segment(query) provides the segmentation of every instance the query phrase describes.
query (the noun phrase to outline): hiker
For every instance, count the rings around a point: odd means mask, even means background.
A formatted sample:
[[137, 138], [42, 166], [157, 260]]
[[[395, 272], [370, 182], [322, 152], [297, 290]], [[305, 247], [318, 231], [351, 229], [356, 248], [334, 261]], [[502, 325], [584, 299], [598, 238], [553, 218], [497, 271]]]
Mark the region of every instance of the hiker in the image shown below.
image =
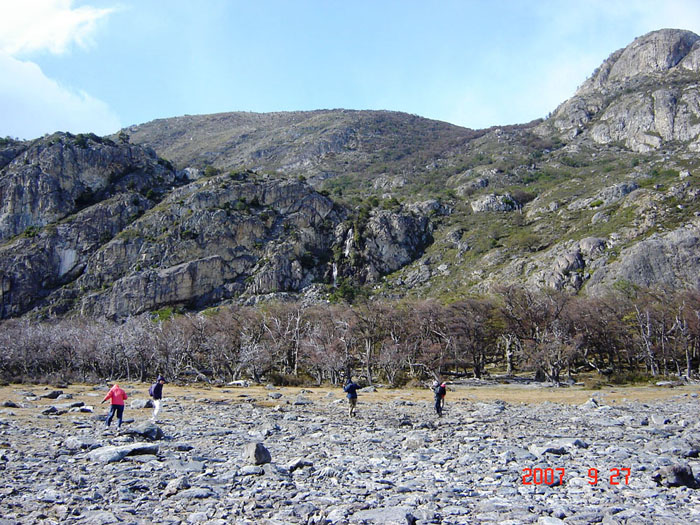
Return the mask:
[[441, 414], [444, 408], [446, 393], [446, 382], [443, 381], [440, 385], [439, 389], [441, 397]]
[[162, 398], [163, 386], [166, 382], [163, 376], [159, 375], [155, 383], [151, 387], [149, 391], [154, 403], [154, 408], [152, 416], [152, 421], [155, 422], [162, 406]]
[[357, 391], [360, 387], [355, 383], [353, 382], [351, 377], [348, 377], [347, 381], [344, 387], [344, 391], [347, 393], [347, 397], [349, 402], [349, 416], [355, 416], [355, 412], [357, 401]]
[[444, 400], [446, 393], [446, 383], [444, 382], [440, 383], [436, 380], [434, 380], [432, 386], [433, 391], [435, 396], [435, 410], [438, 416], [441, 417], [444, 404]]
[[115, 383], [104, 398], [101, 403], [103, 403], [109, 399], [111, 403], [109, 415], [106, 420], [106, 426], [108, 429], [115, 414], [117, 415], [117, 430], [119, 430], [122, 424], [124, 407], [124, 402], [128, 397], [125, 391], [116, 383]]

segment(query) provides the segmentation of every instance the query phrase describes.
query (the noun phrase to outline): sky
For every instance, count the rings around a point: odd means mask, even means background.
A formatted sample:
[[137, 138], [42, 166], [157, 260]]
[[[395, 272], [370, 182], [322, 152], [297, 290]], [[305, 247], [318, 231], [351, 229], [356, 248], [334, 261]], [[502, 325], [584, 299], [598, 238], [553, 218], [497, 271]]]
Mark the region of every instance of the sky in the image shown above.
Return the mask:
[[33, 138], [58, 131], [104, 135], [159, 118], [237, 111], [267, 112], [341, 108], [401, 111], [474, 129], [527, 122], [545, 117], [574, 92], [610, 54], [647, 32], [668, 27], [690, 30], [700, 35], [700, 1], [687, 0], [200, 0], [0, 0], [0, 137]]

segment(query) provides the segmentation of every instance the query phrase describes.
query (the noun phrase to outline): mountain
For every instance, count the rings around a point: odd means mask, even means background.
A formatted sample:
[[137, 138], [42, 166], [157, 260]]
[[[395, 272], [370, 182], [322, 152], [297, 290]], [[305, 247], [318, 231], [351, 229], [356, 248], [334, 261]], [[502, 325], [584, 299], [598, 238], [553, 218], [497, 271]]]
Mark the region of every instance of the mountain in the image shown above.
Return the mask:
[[356, 294], [453, 298], [513, 283], [551, 287], [581, 294], [602, 294], [614, 286], [693, 287], [700, 285], [700, 37], [688, 31], [666, 29], [646, 34], [610, 56], [573, 95], [544, 120], [477, 131], [398, 112], [330, 110], [268, 114], [230, 113], [163, 119], [125, 129], [113, 137], [57, 134], [30, 141], [0, 139], [0, 316], [82, 314], [120, 318], [144, 311], [176, 306], [199, 310], [226, 300], [253, 302], [265, 297], [301, 297], [307, 300], [350, 299]]

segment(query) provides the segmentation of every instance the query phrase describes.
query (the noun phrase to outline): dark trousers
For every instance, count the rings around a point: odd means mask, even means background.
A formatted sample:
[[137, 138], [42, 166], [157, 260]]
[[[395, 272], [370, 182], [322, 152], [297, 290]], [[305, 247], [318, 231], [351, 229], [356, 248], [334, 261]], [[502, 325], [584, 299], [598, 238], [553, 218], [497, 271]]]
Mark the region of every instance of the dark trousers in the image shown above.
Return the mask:
[[118, 405], [112, 404], [110, 407], [110, 411], [106, 421], [106, 426], [109, 427], [114, 416], [116, 413], [117, 419], [117, 429], [121, 426], [123, 417], [124, 405]]
[[435, 396], [435, 408], [436, 412], [440, 417], [442, 413], [442, 398], [439, 396]]

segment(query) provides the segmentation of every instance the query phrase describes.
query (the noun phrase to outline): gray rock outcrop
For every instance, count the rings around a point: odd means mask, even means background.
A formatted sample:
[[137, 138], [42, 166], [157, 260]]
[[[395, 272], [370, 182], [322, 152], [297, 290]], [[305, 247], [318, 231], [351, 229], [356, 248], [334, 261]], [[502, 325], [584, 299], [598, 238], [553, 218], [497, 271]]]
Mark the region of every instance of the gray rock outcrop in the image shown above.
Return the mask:
[[80, 209], [122, 192], [145, 192], [174, 183], [175, 173], [161, 164], [153, 151], [136, 146], [115, 143], [95, 136], [56, 134], [38, 141], [22, 151], [15, 151], [16, 156], [0, 170], [0, 240], [6, 240], [31, 228], [38, 229], [70, 216]]
[[[379, 209], [372, 214], [360, 232], [344, 224], [335, 230], [338, 244], [344, 247], [344, 260], [356, 268], [363, 282], [370, 283], [378, 281], [380, 277], [396, 270], [418, 258], [432, 241], [432, 225], [428, 217], [412, 213], [397, 213]], [[432, 204], [428, 209], [435, 210]]]
[[696, 220], [668, 233], [651, 235], [648, 239], [622, 250], [617, 260], [600, 268], [593, 274], [587, 286], [588, 293], [604, 293], [613, 282], [622, 281], [644, 286], [649, 286], [662, 284], [675, 285], [683, 283], [690, 288], [700, 287], [700, 274], [696, 271], [700, 265], [700, 254], [697, 249], [700, 244], [700, 221]]
[[88, 453], [88, 457], [92, 460], [101, 463], [108, 463], [117, 462], [130, 455], [134, 455], [149, 454], [153, 455], [158, 453], [158, 445], [154, 445], [139, 443], [117, 446], [109, 446], [97, 448]]
[[[261, 177], [251, 172], [179, 177], [149, 150], [94, 137], [56, 135], [42, 140], [24, 150], [2, 149], [18, 154], [0, 172], [4, 198], [0, 213], [0, 239], [23, 233], [0, 247], [0, 318], [19, 315], [39, 307], [53, 315], [76, 309], [85, 315], [119, 318], [173, 304], [197, 308], [242, 295], [262, 295], [283, 292], [299, 292], [316, 282], [330, 282], [333, 246], [342, 241], [334, 233], [348, 213], [303, 182]], [[444, 213], [439, 203], [431, 200], [402, 213], [379, 211], [367, 222], [361, 250], [364, 263], [363, 280], [371, 281], [416, 259], [431, 240], [429, 214]]]
[[512, 211], [519, 207], [518, 203], [514, 200], [512, 196], [508, 194], [504, 195], [489, 194], [476, 199], [471, 202], [471, 208], [476, 213], [491, 211], [503, 212]]
[[548, 124], [572, 139], [581, 134], [600, 144], [622, 142], [633, 151], [644, 152], [659, 149], [664, 142], [676, 140], [690, 143], [690, 149], [696, 151], [700, 148], [700, 104], [700, 92], [696, 84], [700, 46], [700, 37], [692, 32], [672, 29], [662, 29], [640, 37], [627, 47], [612, 54], [577, 91], [573, 97], [557, 108]]

